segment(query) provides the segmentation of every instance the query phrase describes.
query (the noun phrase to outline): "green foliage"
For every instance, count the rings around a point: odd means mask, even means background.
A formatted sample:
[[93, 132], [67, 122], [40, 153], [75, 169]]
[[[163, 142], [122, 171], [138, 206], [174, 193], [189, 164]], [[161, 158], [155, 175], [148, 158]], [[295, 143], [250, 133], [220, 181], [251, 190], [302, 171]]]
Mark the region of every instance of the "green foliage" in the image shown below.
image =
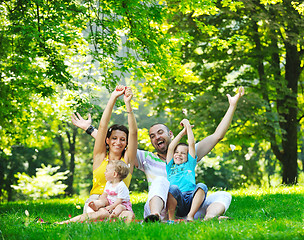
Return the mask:
[[56, 85], [63, 85], [70, 89], [76, 85], [71, 81], [71, 76], [64, 61], [71, 53], [70, 48], [75, 48], [82, 40], [82, 36], [78, 34], [85, 26], [83, 16], [83, 7], [75, 2], [65, 1], [56, 1], [51, 3], [47, 1], [30, 2], [17, 0], [19, 1], [2, 2], [0, 5], [1, 13], [1, 30], [0, 65], [1, 73], [0, 80], [1, 97], [0, 106], [2, 110], [0, 114], [0, 126], [1, 146], [9, 144], [8, 146], [19, 143], [21, 138], [26, 138], [27, 131], [21, 132], [15, 129], [15, 125], [23, 129], [27, 128], [28, 115], [26, 119], [23, 114], [36, 112], [33, 106], [34, 98], [42, 98], [53, 95], [56, 91]]
[[[239, 103], [234, 120], [222, 143], [206, 159], [207, 165], [202, 166], [202, 180], [219, 187], [235, 187], [248, 184], [263, 185], [279, 172], [296, 167], [284, 164], [285, 159], [289, 159], [288, 154], [293, 153], [291, 163], [296, 163], [296, 152], [300, 152], [299, 159], [303, 161], [303, 72], [303, 3], [288, 1], [220, 1], [214, 0], [192, 1], [93, 1], [28, 1], [17, 0], [1, 2], [0, 30], [0, 150], [1, 156], [0, 189], [11, 196], [9, 187], [16, 180], [13, 176], [17, 171], [30, 173], [38, 162], [60, 165], [62, 170], [71, 169], [76, 161], [75, 176], [77, 194], [90, 186], [91, 158], [93, 140], [73, 127], [70, 122], [71, 111], [78, 111], [83, 115], [91, 112], [96, 127], [100, 118], [103, 104], [107, 101], [106, 89], [112, 91], [118, 82], [136, 86], [139, 105], [136, 115], [140, 130], [138, 147], [153, 151], [146, 130], [158, 118], [177, 133], [179, 121], [186, 116], [193, 123], [196, 140], [200, 140], [213, 132], [228, 107], [226, 93], [234, 94], [239, 85], [245, 86], [246, 95]], [[28, 154], [23, 158], [14, 158], [14, 148], [29, 147], [29, 153], [35, 148], [39, 153], [45, 150], [52, 153], [50, 158], [33, 162]], [[138, 183], [133, 190], [145, 189], [142, 172], [134, 173]], [[115, 116], [114, 121], [125, 123], [127, 119], [122, 114]], [[211, 169], [207, 162], [215, 159], [219, 168]], [[236, 152], [229, 151], [230, 143], [236, 146]], [[251, 151], [254, 155], [248, 161], [244, 159]]]
[[52, 167], [51, 165], [45, 166], [43, 163], [41, 167], [36, 169], [36, 176], [32, 177], [24, 173], [17, 173], [15, 177], [18, 179], [18, 185], [12, 185], [13, 188], [27, 197], [36, 200], [42, 198], [48, 198], [53, 196], [57, 196], [65, 193], [64, 190], [68, 187], [64, 183], [63, 185], [62, 180], [68, 179], [66, 175], [70, 172], [69, 171], [61, 172], [57, 172], [60, 167]]
[[181, 33], [187, 32], [188, 36], [183, 43], [180, 50], [183, 54], [181, 58], [183, 65], [178, 72], [184, 71], [183, 77], [154, 78], [152, 76], [142, 85], [144, 95], [156, 105], [156, 111], [165, 113], [170, 120], [170, 128], [174, 129], [182, 118], [186, 117], [190, 119], [195, 126], [195, 136], [198, 140], [212, 133], [227, 109], [226, 100], [223, 95], [227, 93], [231, 94], [241, 85], [245, 87], [246, 95], [239, 104], [235, 116], [238, 122], [233, 122], [227, 135], [227, 140], [248, 149], [258, 140], [266, 139], [270, 143], [269, 147], [282, 166], [282, 177], [284, 183], [295, 183], [297, 178], [297, 141], [295, 141], [299, 121], [304, 113], [298, 105], [302, 95], [300, 91], [303, 80], [300, 76], [303, 69], [303, 16], [300, 9], [304, 7], [297, 2], [287, 1], [205, 1], [199, 3], [195, 1], [172, 2], [168, 1], [168, 9], [174, 17], [168, 19], [172, 35], [179, 39]]

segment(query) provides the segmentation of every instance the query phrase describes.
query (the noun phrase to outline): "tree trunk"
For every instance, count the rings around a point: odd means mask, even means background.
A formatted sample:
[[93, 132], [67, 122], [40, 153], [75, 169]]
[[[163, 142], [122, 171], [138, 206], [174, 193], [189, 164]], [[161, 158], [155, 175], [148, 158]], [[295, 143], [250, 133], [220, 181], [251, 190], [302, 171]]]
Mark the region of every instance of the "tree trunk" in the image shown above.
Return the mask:
[[297, 105], [298, 83], [301, 71], [300, 65], [301, 63], [300, 59], [300, 55], [297, 50], [297, 46], [285, 41], [286, 53], [285, 78], [287, 82], [287, 90], [291, 90], [285, 96], [285, 101], [284, 106], [287, 110], [284, 111], [281, 115], [285, 121], [282, 124], [284, 130], [282, 143], [283, 149], [283, 159], [281, 159], [282, 164], [283, 176], [283, 184], [296, 184], [297, 182], [298, 171], [297, 156], [297, 129], [298, 125], [297, 116]]
[[68, 131], [66, 131], [66, 133], [68, 138], [69, 146], [70, 159], [69, 170], [69, 175], [67, 180], [67, 184], [68, 186], [66, 190], [66, 194], [71, 195], [75, 194], [74, 193], [73, 185], [75, 168], [75, 148], [77, 132], [77, 128], [73, 128], [72, 137]]
[[[57, 135], [56, 138], [58, 142], [60, 149], [61, 155], [60, 157], [62, 161], [62, 169], [63, 171], [67, 170], [66, 157], [64, 147], [63, 139], [61, 135]], [[61, 129], [60, 127], [59, 129]]]

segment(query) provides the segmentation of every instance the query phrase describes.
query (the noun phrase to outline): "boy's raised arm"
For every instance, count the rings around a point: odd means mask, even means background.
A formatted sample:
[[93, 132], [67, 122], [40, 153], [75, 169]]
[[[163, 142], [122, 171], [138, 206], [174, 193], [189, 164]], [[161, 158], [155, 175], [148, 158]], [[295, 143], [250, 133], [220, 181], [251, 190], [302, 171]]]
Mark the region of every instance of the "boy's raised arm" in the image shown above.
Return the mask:
[[167, 164], [172, 160], [174, 153], [174, 151], [177, 145], [180, 141], [182, 137], [186, 134], [186, 130], [188, 130], [184, 127], [179, 133], [171, 142], [168, 147], [168, 149], [166, 159]]
[[188, 141], [189, 154], [195, 159], [196, 154], [195, 151], [195, 142], [194, 135], [192, 129], [192, 127], [187, 119], [183, 119], [180, 124], [186, 128], [187, 135]]

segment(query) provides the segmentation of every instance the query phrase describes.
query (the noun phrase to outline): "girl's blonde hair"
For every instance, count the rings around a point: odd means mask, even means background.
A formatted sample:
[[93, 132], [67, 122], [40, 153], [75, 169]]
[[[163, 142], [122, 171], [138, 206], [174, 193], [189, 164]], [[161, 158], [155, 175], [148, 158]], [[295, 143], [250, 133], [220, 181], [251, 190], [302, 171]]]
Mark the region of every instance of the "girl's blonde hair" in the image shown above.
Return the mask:
[[112, 164], [114, 167], [114, 171], [119, 175], [120, 181], [127, 177], [129, 173], [129, 168], [127, 164], [121, 160], [113, 160], [108, 163], [108, 164]]

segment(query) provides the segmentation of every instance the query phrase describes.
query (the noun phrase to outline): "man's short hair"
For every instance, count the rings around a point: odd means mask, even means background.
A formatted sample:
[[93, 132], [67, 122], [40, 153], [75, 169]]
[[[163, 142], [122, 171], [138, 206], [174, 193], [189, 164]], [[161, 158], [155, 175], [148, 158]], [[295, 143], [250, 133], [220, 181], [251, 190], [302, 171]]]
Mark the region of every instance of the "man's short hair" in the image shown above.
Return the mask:
[[162, 123], [156, 123], [152, 125], [151, 125], [149, 129], [150, 129], [154, 126], [158, 125], [162, 125], [165, 126], [166, 129], [169, 134], [170, 130], [166, 124]]

